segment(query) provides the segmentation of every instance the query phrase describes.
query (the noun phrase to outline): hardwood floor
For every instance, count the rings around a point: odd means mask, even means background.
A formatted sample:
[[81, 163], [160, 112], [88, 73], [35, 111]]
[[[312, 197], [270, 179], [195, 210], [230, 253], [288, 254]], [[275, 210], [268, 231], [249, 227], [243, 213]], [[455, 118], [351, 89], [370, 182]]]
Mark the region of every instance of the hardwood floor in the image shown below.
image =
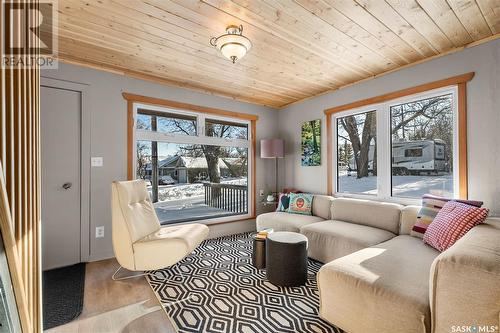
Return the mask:
[[89, 333], [153, 333], [160, 332], [165, 333], [176, 332], [144, 277], [140, 277], [123, 281], [111, 281], [111, 275], [119, 267], [115, 259], [87, 263], [83, 313], [74, 322], [45, 331], [49, 333]]

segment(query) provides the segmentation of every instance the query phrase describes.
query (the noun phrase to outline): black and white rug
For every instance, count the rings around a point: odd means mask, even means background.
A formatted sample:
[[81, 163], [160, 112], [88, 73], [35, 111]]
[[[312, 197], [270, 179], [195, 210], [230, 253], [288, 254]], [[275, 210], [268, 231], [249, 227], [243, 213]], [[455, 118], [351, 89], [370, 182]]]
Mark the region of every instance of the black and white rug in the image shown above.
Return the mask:
[[286, 332], [295, 333], [316, 332], [341, 333], [342, 331], [319, 318], [318, 313], [319, 301], [316, 280], [316, 274], [321, 266], [320, 263], [310, 260], [308, 270], [308, 281], [305, 286], [287, 288], [274, 286], [266, 280], [265, 270], [258, 271], [251, 264], [252, 241], [248, 233], [244, 233], [205, 241], [193, 253], [171, 268], [151, 272], [147, 279], [178, 332], [212, 332], [227, 333], [240, 332], [244, 333], [251, 332]]

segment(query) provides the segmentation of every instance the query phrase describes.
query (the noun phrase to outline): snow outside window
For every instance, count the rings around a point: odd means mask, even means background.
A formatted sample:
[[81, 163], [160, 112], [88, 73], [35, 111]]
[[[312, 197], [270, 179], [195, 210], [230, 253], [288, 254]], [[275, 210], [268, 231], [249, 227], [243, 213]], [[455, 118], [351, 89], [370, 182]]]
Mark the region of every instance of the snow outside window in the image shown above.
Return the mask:
[[391, 199], [405, 203], [414, 203], [425, 194], [431, 194], [448, 197], [458, 197], [457, 143], [458, 137], [456, 88], [446, 88], [402, 98], [384, 103], [338, 113], [334, 115], [335, 150], [334, 163], [336, 167], [335, 192], [340, 195], [373, 197], [383, 199]]
[[249, 173], [252, 156], [248, 121], [212, 116], [205, 118], [205, 114], [150, 106], [135, 105], [135, 172], [136, 178], [145, 180], [158, 217], [162, 224], [197, 221], [201, 220], [222, 221], [239, 216], [243, 218], [248, 215], [252, 200], [249, 191], [250, 178], [254, 176]]

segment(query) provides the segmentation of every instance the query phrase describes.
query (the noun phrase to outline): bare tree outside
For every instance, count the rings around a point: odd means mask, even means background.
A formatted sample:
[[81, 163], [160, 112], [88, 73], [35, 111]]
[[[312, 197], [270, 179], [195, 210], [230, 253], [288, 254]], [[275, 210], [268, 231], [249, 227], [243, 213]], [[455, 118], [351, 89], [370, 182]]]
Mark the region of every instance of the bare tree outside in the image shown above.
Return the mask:
[[150, 165], [151, 161], [151, 143], [144, 141], [137, 141], [136, 153], [137, 167], [136, 166], [137, 177], [140, 179], [146, 179], [147, 174], [146, 170], [148, 165]]
[[343, 136], [347, 142], [349, 142], [353, 152], [357, 173], [357, 178], [367, 177], [369, 172], [369, 150], [373, 140], [376, 136], [376, 111], [372, 111], [361, 114], [339, 118], [339, 124], [347, 134], [347, 136]]
[[[452, 185], [450, 176], [453, 169], [453, 99], [451, 93], [440, 96], [389, 106], [392, 163], [393, 190], [411, 193], [420, 193], [425, 191], [426, 186], [436, 191], [438, 186], [442, 186], [440, 192], [449, 195]], [[337, 119], [338, 151], [339, 171], [343, 168], [347, 169], [345, 176], [361, 180], [367, 178], [374, 178], [373, 180], [365, 181], [362, 186], [355, 186], [353, 182], [348, 182], [355, 191], [370, 192], [376, 191], [376, 184], [377, 166], [377, 136], [376, 111], [372, 111], [343, 117]], [[435, 182], [430, 178], [421, 178], [425, 177], [436, 177]]]
[[[203, 119], [203, 128], [199, 127], [199, 119], [189, 114], [161, 112], [149, 110], [139, 110], [136, 119], [136, 126], [138, 138], [136, 142], [136, 162], [137, 178], [148, 179], [152, 181], [148, 188], [159, 219], [165, 223], [173, 223], [195, 219], [243, 214], [248, 211], [248, 156], [249, 150], [246, 142], [248, 138], [248, 126], [245, 124], [210, 118]], [[175, 140], [169, 141], [167, 136], [163, 137], [159, 133], [175, 134]], [[222, 145], [209, 138], [226, 139]], [[155, 132], [158, 139], [149, 139], [152, 135], [146, 132]], [[188, 143], [177, 143], [184, 135]], [[228, 146], [229, 141], [235, 145]], [[203, 131], [200, 137], [198, 131]], [[199, 144], [200, 138], [204, 144]], [[184, 138], [179, 142], [185, 142]]]
[[391, 107], [391, 130], [393, 142], [402, 141], [431, 140], [439, 139], [445, 142], [447, 149], [445, 150], [446, 158], [446, 162], [451, 166], [453, 147], [453, 123], [452, 100], [451, 95], [447, 95], [398, 105]]
[[[245, 149], [229, 149], [225, 147], [210, 145], [192, 145], [192, 146], [182, 148], [186, 154], [190, 156], [204, 156], [207, 162], [209, 181], [213, 183], [220, 183], [221, 179], [219, 164], [220, 159], [232, 157], [238, 157], [244, 160], [244, 164], [246, 165], [248, 156]], [[216, 121], [206, 120], [205, 135], [209, 137], [214, 137], [232, 139], [247, 139], [247, 127], [242, 125]], [[184, 125], [175, 121], [173, 124], [173, 129], [178, 131], [185, 132]], [[191, 125], [195, 126], [194, 121]]]

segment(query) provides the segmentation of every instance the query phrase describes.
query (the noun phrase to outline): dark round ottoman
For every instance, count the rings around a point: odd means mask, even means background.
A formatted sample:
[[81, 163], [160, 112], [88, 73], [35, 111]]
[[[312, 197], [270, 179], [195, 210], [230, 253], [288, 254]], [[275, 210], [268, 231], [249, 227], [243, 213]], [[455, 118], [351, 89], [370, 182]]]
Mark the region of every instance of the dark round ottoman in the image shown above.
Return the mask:
[[266, 242], [266, 269], [267, 279], [273, 284], [279, 286], [297, 286], [304, 285], [307, 280], [307, 237], [301, 234], [293, 232], [275, 232], [268, 235]]

